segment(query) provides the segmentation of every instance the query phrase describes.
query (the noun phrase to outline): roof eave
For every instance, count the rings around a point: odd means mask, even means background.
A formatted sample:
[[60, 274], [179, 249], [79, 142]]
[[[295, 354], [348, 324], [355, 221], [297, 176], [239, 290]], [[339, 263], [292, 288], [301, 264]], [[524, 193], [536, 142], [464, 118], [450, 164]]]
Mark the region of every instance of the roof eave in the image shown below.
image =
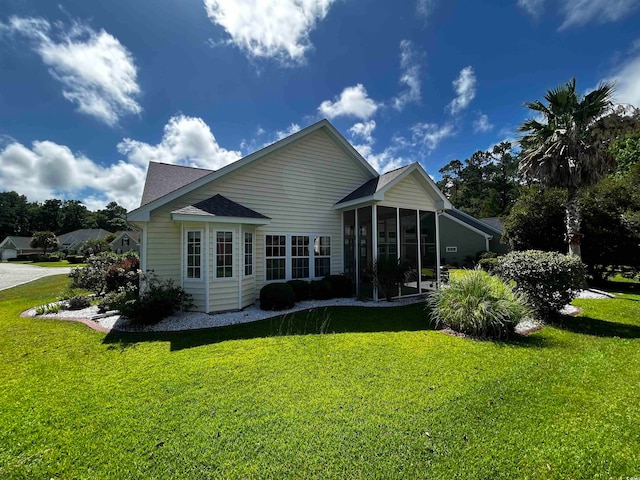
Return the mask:
[[271, 218], [236, 217], [210, 215], [186, 214], [173, 213], [171, 215], [174, 221], [190, 222], [213, 223], [245, 224], [250, 225], [266, 225], [270, 224]]

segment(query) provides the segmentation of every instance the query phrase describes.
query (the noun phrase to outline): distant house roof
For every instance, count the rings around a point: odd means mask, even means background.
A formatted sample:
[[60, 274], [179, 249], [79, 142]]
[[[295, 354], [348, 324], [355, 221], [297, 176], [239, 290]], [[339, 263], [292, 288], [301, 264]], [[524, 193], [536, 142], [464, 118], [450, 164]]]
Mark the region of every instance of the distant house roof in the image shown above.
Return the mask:
[[148, 168], [144, 189], [141, 202], [141, 206], [149, 203], [198, 179], [213, 172], [212, 170], [169, 164], [150, 162]]
[[407, 165], [383, 174], [366, 182], [348, 195], [339, 201], [338, 204], [374, 195], [375, 193], [379, 191], [391, 182], [411, 166], [412, 165]]
[[219, 194], [195, 204], [171, 212], [172, 214], [185, 215], [196, 215], [211, 216], [228, 217], [245, 218], [268, 219], [269, 218], [251, 209], [229, 199]]
[[482, 218], [479, 220], [491, 226], [502, 233], [504, 228], [504, 222], [501, 218], [497, 217], [489, 217], [485, 218]]
[[137, 243], [139, 244], [140, 242], [140, 231], [131, 230], [129, 231], [119, 231], [115, 233], [116, 237], [112, 241], [111, 243], [113, 244], [117, 243], [120, 239], [126, 235]]
[[89, 240], [101, 240], [112, 233], [102, 229], [80, 229], [75, 231], [66, 233], [58, 236], [60, 247], [67, 248]]
[[0, 243], [0, 248], [12, 249], [21, 250], [32, 250], [33, 248], [30, 244], [33, 237], [8, 236]]
[[502, 231], [493, 226], [478, 219], [469, 214], [455, 208], [451, 209], [445, 210], [445, 213], [471, 226], [476, 229], [481, 231], [488, 235], [493, 236], [497, 236], [502, 234]]

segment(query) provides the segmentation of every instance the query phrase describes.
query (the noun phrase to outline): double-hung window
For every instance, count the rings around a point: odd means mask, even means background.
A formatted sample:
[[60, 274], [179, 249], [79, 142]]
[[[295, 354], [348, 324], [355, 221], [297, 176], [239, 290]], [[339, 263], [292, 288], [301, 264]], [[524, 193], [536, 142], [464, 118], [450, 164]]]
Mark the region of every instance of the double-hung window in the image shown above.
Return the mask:
[[310, 276], [309, 269], [309, 259], [310, 255], [309, 246], [309, 236], [297, 236], [293, 235], [291, 238], [291, 247], [292, 273], [291, 277], [294, 279], [307, 278]]
[[233, 275], [233, 233], [229, 231], [218, 231], [216, 234], [216, 278], [231, 278]]
[[314, 239], [314, 273], [315, 277], [322, 277], [330, 275], [331, 252], [330, 251], [330, 236], [316, 236]]
[[253, 275], [253, 233], [245, 232], [244, 235], [244, 275], [249, 276]]
[[266, 271], [266, 280], [282, 280], [286, 279], [286, 235], [266, 235], [265, 241]]
[[202, 231], [198, 230], [190, 230], [186, 232], [186, 279], [202, 279]]

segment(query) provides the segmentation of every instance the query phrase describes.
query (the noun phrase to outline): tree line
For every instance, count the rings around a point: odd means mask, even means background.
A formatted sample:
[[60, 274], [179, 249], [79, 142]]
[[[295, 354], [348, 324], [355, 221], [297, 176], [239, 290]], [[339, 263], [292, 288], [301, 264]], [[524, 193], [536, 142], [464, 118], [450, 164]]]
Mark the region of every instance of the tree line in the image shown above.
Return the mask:
[[31, 237], [35, 232], [50, 231], [57, 235], [85, 228], [100, 228], [112, 232], [127, 230], [129, 227], [126, 220], [126, 209], [115, 202], [111, 202], [103, 209], [95, 211], [90, 211], [79, 200], [71, 200], [49, 199], [42, 202], [28, 202], [27, 197], [14, 191], [0, 192], [0, 241], [9, 236], [16, 236]]

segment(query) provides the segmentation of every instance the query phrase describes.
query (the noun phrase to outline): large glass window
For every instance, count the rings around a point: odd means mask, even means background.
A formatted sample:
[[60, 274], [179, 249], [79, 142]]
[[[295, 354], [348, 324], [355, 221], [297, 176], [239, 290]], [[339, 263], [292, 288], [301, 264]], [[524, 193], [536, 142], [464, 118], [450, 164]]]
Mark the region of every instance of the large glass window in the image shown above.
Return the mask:
[[282, 280], [286, 279], [286, 235], [267, 235], [265, 240], [266, 270], [266, 280]]
[[305, 278], [309, 278], [309, 259], [310, 255], [309, 246], [309, 236], [291, 236], [291, 237], [292, 278], [294, 279]]
[[315, 277], [322, 277], [330, 275], [331, 252], [330, 251], [330, 236], [316, 236], [314, 239], [314, 273]]
[[229, 231], [230, 232], [216, 232], [216, 278], [229, 278], [233, 276], [233, 233]]
[[186, 278], [191, 279], [202, 279], [202, 233], [199, 229], [195, 231], [186, 231]]
[[253, 233], [245, 232], [244, 235], [244, 275], [249, 276], [253, 274]]

